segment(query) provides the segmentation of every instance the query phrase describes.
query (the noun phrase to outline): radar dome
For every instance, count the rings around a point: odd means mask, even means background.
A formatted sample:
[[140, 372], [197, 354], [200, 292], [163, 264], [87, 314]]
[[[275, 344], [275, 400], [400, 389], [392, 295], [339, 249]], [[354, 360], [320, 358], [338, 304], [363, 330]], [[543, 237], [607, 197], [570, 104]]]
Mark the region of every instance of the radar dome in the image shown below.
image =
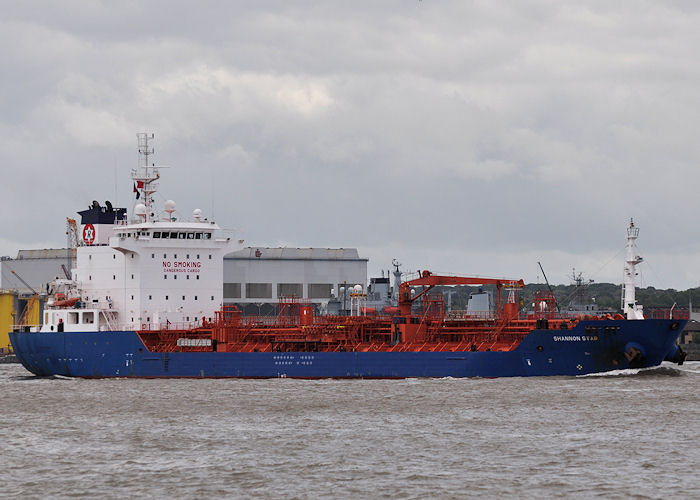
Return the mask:
[[135, 215], [143, 217], [146, 215], [147, 209], [145, 205], [141, 203], [139, 203], [134, 207], [134, 211]]
[[173, 200], [166, 200], [165, 203], [165, 211], [170, 214], [175, 211], [176, 204], [175, 203]]
[[362, 291], [362, 286], [358, 284], [353, 287], [353, 291], [356, 293], [361, 293]]
[[195, 219], [195, 220], [199, 221], [201, 217], [202, 211], [202, 210], [198, 208], [193, 211], [193, 216]]

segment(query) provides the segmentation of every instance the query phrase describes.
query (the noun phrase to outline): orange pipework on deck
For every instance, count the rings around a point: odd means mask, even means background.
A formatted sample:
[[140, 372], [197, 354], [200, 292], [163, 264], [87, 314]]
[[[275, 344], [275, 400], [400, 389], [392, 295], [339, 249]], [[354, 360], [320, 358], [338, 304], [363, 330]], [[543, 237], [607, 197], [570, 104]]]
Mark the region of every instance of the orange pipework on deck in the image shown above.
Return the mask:
[[[138, 332], [148, 350], [163, 352], [190, 351], [248, 352], [388, 351], [511, 351], [536, 327], [552, 329], [569, 329], [578, 321], [559, 317], [555, 314], [549, 297], [540, 297], [542, 310], [523, 318], [519, 317], [518, 306], [512, 295], [501, 309], [500, 302], [500, 289], [505, 286], [511, 291], [524, 287], [523, 281], [445, 276], [435, 276], [425, 270], [420, 278], [402, 283], [400, 288], [399, 309], [391, 314], [378, 314], [370, 316], [315, 316], [313, 306], [306, 301], [292, 297], [281, 298], [277, 317], [243, 317], [237, 307], [227, 306], [217, 312], [215, 321], [189, 329], [144, 329]], [[446, 315], [441, 295], [431, 296], [426, 293], [437, 285], [461, 285], [466, 284], [495, 284], [499, 292], [496, 315]], [[414, 300], [422, 296], [423, 311], [412, 312]], [[426, 287], [419, 293], [411, 297], [411, 289], [414, 285]]]

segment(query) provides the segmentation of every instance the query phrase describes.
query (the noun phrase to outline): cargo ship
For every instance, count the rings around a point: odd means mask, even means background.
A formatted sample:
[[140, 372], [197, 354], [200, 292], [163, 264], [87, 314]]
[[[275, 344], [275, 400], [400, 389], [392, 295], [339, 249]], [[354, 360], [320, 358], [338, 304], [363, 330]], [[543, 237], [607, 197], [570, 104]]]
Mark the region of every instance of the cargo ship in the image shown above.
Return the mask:
[[[635, 299], [635, 266], [642, 261], [636, 254], [637, 226], [629, 222], [622, 313], [593, 316], [559, 312], [552, 292], [537, 293], [531, 310], [522, 310], [518, 295], [524, 284], [522, 280], [437, 275], [425, 270], [399, 285], [396, 307], [386, 307], [382, 313], [371, 312], [361, 286], [352, 289], [350, 315], [318, 315], [312, 304], [297, 296], [281, 297], [276, 317], [244, 316], [236, 307], [223, 305], [223, 257], [242, 247], [243, 241], [223, 236], [219, 226], [195, 208], [189, 221], [177, 216], [175, 203], [168, 199], [160, 212], [153, 203], [160, 177], [160, 169], [150, 163], [152, 135], [138, 134], [139, 166], [131, 172], [136, 200], [132, 218], [124, 210], [94, 203], [80, 214], [82, 231], [71, 276], [54, 281], [41, 325], [17, 328], [9, 335], [16, 356], [26, 369], [37, 376], [102, 377], [383, 378], [440, 377], [571, 376], [625, 369], [653, 367], [665, 360], [683, 363], [684, 355], [676, 342], [687, 320], [672, 316], [646, 319]], [[435, 286], [479, 285], [494, 288], [494, 306], [480, 311], [472, 306], [461, 312], [446, 311], [442, 293], [436, 293]]]

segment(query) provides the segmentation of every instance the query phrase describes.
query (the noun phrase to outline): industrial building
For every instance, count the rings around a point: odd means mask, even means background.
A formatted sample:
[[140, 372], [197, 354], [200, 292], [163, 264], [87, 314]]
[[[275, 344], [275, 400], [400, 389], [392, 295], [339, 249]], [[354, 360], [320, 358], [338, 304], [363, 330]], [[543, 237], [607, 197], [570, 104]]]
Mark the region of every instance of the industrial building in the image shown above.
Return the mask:
[[273, 314], [281, 297], [295, 296], [318, 307], [337, 296], [341, 288], [360, 284], [364, 287], [367, 282], [367, 265], [368, 259], [359, 257], [357, 249], [248, 247], [224, 257], [224, 303], [228, 305], [236, 305], [247, 314]]
[[24, 293], [16, 290], [0, 289], [0, 354], [5, 354], [12, 351], [8, 333], [12, 330], [13, 326], [22, 323], [28, 325], [36, 325], [40, 323], [41, 313], [45, 304], [46, 297], [32, 294]]
[[[0, 288], [18, 290], [22, 292], [46, 292], [46, 285], [58, 277], [66, 277], [66, 272], [70, 273], [72, 252], [69, 248], [55, 249], [20, 250], [15, 258], [4, 256], [0, 257]], [[29, 289], [22, 280], [30, 285], [33, 290]]]
[[61, 277], [65, 275], [63, 268], [69, 269], [71, 253], [69, 249], [45, 249], [41, 250], [20, 250], [14, 259], [7, 256], [0, 257], [0, 353], [6, 353], [11, 351], [8, 333], [14, 325], [22, 324], [31, 325], [39, 324], [46, 297], [47, 284], [57, 277]]

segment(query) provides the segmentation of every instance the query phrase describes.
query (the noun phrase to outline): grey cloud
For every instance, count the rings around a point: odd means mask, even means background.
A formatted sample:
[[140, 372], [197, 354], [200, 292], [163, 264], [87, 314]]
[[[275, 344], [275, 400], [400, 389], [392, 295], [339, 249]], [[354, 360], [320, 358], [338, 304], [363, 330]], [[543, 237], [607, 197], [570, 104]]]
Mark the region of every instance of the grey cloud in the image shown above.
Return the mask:
[[[559, 277], [578, 261], [592, 267], [618, 252], [628, 217], [635, 216], [643, 230], [640, 243], [661, 265], [659, 286], [694, 287], [700, 279], [690, 271], [697, 263], [696, 210], [699, 104], [697, 55], [699, 10], [695, 2], [514, 2], [423, 2], [199, 2], [111, 2], [6, 3], [0, 27], [0, 58], [6, 78], [0, 79], [0, 157], [5, 182], [0, 187], [0, 205], [5, 217], [2, 254], [46, 241], [64, 244], [64, 219], [94, 199], [114, 199], [116, 166], [118, 202], [131, 208], [128, 174], [136, 159], [134, 133], [143, 130], [156, 132], [156, 161], [172, 166], [162, 181], [163, 193], [183, 207], [213, 208], [221, 225], [242, 228], [252, 244], [355, 246], [368, 250], [372, 269], [385, 268], [392, 256], [407, 255], [407, 266], [479, 271], [517, 271], [506, 258], [511, 253], [526, 279], [536, 278], [535, 265], [522, 259], [550, 258]], [[600, 279], [619, 281], [620, 270], [603, 268]]]

